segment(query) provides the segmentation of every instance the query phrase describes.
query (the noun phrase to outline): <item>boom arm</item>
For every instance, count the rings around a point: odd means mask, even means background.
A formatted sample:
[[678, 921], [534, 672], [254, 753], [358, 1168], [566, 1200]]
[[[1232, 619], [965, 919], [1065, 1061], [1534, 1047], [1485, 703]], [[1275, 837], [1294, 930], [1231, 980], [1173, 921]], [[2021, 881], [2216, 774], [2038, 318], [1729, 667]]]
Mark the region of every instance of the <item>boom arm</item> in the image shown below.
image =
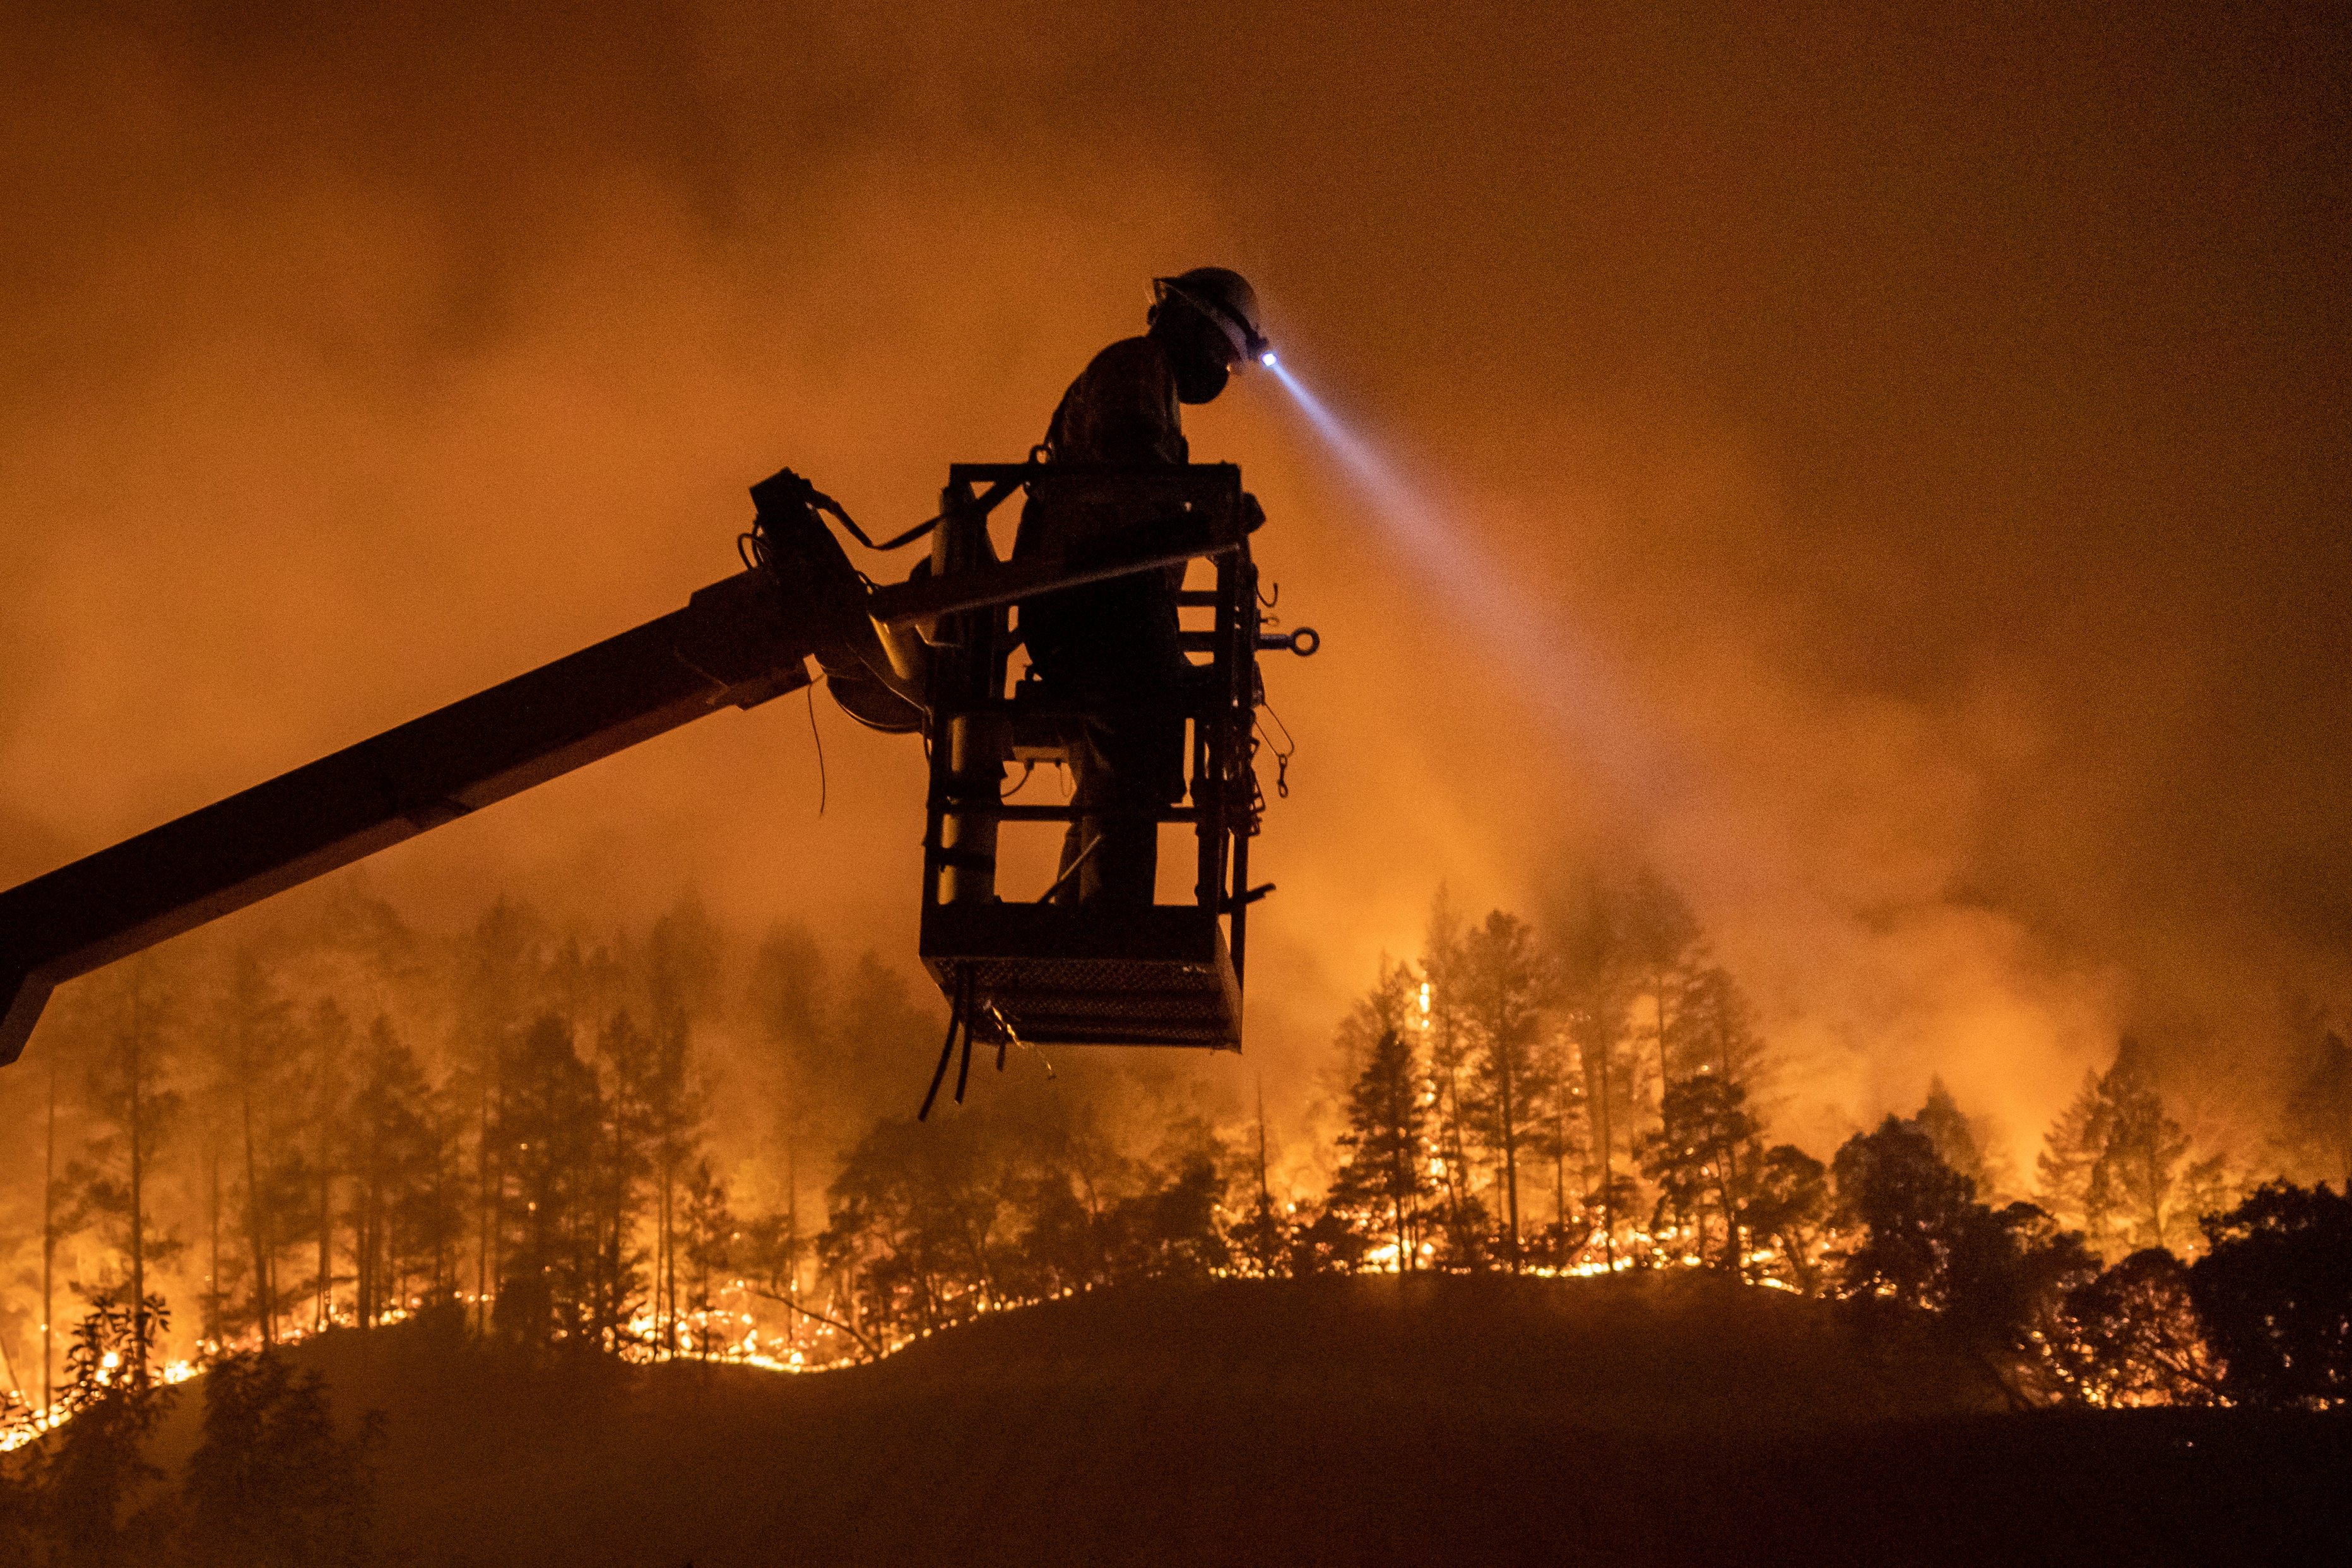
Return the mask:
[[748, 707], [807, 685], [818, 617], [792, 602], [772, 573], [747, 570], [697, 592], [686, 607], [0, 894], [0, 1066], [16, 1060], [54, 988], [69, 979], [723, 707]]

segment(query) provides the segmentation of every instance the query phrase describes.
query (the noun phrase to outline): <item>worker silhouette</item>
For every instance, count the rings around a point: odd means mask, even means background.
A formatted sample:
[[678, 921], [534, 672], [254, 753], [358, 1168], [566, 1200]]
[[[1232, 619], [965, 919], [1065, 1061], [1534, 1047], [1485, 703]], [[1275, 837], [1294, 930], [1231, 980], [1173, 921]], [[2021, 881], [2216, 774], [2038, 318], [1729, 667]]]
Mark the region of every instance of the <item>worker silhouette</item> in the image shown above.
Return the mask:
[[[1073, 736], [1074, 802], [1082, 812], [1065, 837], [1058, 901], [1110, 907], [1147, 906], [1154, 899], [1158, 811], [1182, 797], [1186, 688], [1192, 670], [1178, 638], [1178, 603], [1185, 569], [1180, 565], [1054, 593], [1023, 603], [1019, 621], [1033, 670], [1050, 695], [1080, 714], [1082, 735]], [[1204, 267], [1154, 280], [1147, 333], [1113, 343], [1097, 354], [1062, 396], [1042, 447], [1047, 462], [1070, 465], [1181, 465], [1190, 461], [1179, 405], [1206, 403], [1221, 394], [1232, 372], [1267, 351], [1255, 293], [1244, 277], [1226, 268]], [[1155, 518], [1118, 502], [1032, 498], [1022, 517], [1013, 557], [1066, 550], [1111, 533], [1148, 532]], [[1244, 497], [1250, 528], [1263, 519], [1254, 498]]]

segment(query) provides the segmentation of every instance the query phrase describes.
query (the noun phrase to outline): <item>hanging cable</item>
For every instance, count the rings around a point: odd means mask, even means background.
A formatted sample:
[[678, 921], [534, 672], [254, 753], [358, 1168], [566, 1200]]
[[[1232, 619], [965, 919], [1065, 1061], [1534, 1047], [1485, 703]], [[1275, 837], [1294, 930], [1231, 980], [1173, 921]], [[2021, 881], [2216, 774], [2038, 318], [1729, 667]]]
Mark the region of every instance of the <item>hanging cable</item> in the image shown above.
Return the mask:
[[959, 1025], [964, 1021], [960, 996], [951, 1005], [948, 1028], [934, 1073], [919, 1112], [918, 1122], [927, 1121], [945, 1076], [956, 1040]]
[[825, 813], [828, 791], [826, 768], [822, 737], [814, 709], [814, 681], [803, 688], [807, 695], [807, 709], [820, 777], [820, 800], [818, 814], [821, 819]]

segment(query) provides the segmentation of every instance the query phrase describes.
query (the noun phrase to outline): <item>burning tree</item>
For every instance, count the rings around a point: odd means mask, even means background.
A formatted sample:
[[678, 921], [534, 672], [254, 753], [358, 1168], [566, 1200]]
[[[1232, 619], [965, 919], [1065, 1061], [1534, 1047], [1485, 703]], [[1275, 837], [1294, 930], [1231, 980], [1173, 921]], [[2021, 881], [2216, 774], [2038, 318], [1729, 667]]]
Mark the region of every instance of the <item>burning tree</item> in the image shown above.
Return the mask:
[[[1596, 902], [1583, 918], [1559, 936], [1559, 978], [1567, 1039], [1573, 1048], [1589, 1133], [1588, 1149], [1594, 1166], [1587, 1175], [1588, 1223], [1601, 1235], [1606, 1261], [1615, 1267], [1620, 1226], [1629, 1220], [1638, 1198], [1630, 1171], [1639, 1134], [1636, 1091], [1638, 1065], [1633, 1047], [1629, 1019], [1633, 993], [1622, 943], [1604, 904]], [[1618, 1166], [1615, 1154], [1621, 1144], [1626, 1152], [1626, 1167]]]
[[[1434, 898], [1424, 939], [1416, 1023], [1423, 1036], [1433, 1092], [1433, 1155], [1443, 1186], [1444, 1212], [1439, 1236], [1448, 1259], [1483, 1261], [1486, 1252], [1485, 1207], [1475, 1199], [1468, 1126], [1469, 1054], [1472, 1050], [1461, 921], [1443, 886]], [[1393, 977], [1397, 984], [1410, 984], [1410, 975], [1400, 967]]]
[[455, 1189], [455, 1141], [417, 1061], [385, 1017], [378, 1017], [365, 1036], [349, 1109], [350, 1243], [355, 1315], [362, 1325], [373, 1325], [389, 1312], [408, 1306], [414, 1280], [428, 1279], [432, 1297], [445, 1297], [455, 1288], [454, 1260], [465, 1220]]
[[1978, 1196], [1989, 1196], [1992, 1187], [1984, 1152], [1972, 1123], [1961, 1111], [1939, 1075], [1931, 1079], [1927, 1097], [1912, 1122], [1931, 1139], [1940, 1158], [1956, 1173], [1969, 1179]]
[[1752, 1237], [1770, 1242], [1780, 1254], [1790, 1282], [1807, 1294], [1817, 1293], [1822, 1284], [1820, 1263], [1831, 1207], [1827, 1172], [1822, 1164], [1792, 1145], [1780, 1145], [1769, 1149], [1753, 1166], [1743, 1197], [1742, 1222]]
[[2322, 1180], [2331, 1180], [2352, 1191], [2352, 1048], [2339, 1032], [2327, 1031], [2313, 1043], [2298, 1082], [2287, 1104], [2284, 1142], [2299, 1166]]
[[170, 998], [155, 960], [142, 957], [102, 983], [95, 1000], [87, 1077], [87, 1123], [98, 1131], [86, 1145], [83, 1157], [68, 1165], [65, 1176], [77, 1222], [85, 1217], [95, 1221], [123, 1260], [125, 1286], [121, 1293], [132, 1322], [120, 1348], [135, 1364], [134, 1375], [142, 1385], [149, 1375], [148, 1356], [156, 1338], [155, 1326], [139, 1321], [151, 1299], [147, 1270], [177, 1254], [184, 1244], [168, 1228], [156, 1228], [150, 1217], [151, 1184], [159, 1153], [181, 1120], [182, 1096], [163, 1085], [173, 1038], [169, 1031]]
[[2045, 1212], [2024, 1202], [1994, 1208], [1975, 1200], [1973, 1184], [1943, 1163], [1930, 1136], [1915, 1124], [1889, 1115], [1876, 1131], [1850, 1138], [1833, 1162], [1837, 1223], [1855, 1236], [1843, 1260], [1841, 1290], [1851, 1300], [1934, 1311], [1956, 1339], [1979, 1356], [2019, 1400], [2048, 1396], [2050, 1345], [2061, 1333], [2064, 1298], [2098, 1271], [2076, 1232], [2062, 1230]]
[[723, 1350], [730, 1340], [717, 1325], [721, 1282], [730, 1266], [738, 1227], [726, 1182], [713, 1175], [708, 1158], [698, 1158], [683, 1185], [681, 1248], [688, 1270], [687, 1306], [695, 1325], [688, 1336], [690, 1348], [703, 1359]]
[[2068, 1293], [2063, 1307], [2064, 1332], [2053, 1340], [2053, 1366], [2073, 1397], [2103, 1406], [2161, 1404], [2208, 1404], [2217, 1398], [2220, 1381], [2189, 1289], [2188, 1270], [2170, 1252], [2154, 1249], [2137, 1251]]
[[2191, 1245], [2197, 1238], [2193, 1221], [2198, 1205], [2219, 1206], [2224, 1186], [2219, 1155], [2183, 1169], [2191, 1140], [2168, 1112], [2156, 1085], [2144, 1047], [2127, 1035], [2119, 1043], [2116, 1059], [2105, 1073], [2088, 1072], [2077, 1097], [2052, 1128], [2037, 1163], [2043, 1207], [2063, 1218], [2079, 1222], [2094, 1246], [2123, 1249]]
[[1434, 1189], [1428, 1170], [1427, 1113], [1419, 1063], [1406, 1036], [1392, 1028], [1381, 1035], [1349, 1095], [1349, 1127], [1339, 1141], [1349, 1153], [1333, 1186], [1334, 1200], [1386, 1213], [1386, 1227], [1393, 1236], [1400, 1270], [1413, 1269], [1421, 1226], [1420, 1201]]
[[173, 1395], [151, 1375], [155, 1346], [169, 1322], [169, 1309], [159, 1296], [133, 1301], [113, 1292], [100, 1292], [78, 1327], [68, 1357], [69, 1377], [61, 1403], [71, 1417], [41, 1448], [29, 1476], [34, 1533], [47, 1540], [56, 1562], [103, 1563], [154, 1561], [169, 1536], [170, 1521], [165, 1503], [148, 1495], [163, 1473], [145, 1458], [146, 1442], [167, 1410]]
[[1743, 1251], [1741, 1231], [1748, 1183], [1763, 1156], [1756, 1140], [1760, 1127], [1748, 1110], [1745, 1088], [1704, 1071], [1672, 1084], [1663, 1099], [1663, 1125], [1641, 1144], [1642, 1172], [1658, 1186], [1660, 1218], [1671, 1214], [1692, 1235], [1699, 1259], [1705, 1261], [1707, 1246], [1707, 1213], [1711, 1208], [1724, 1238], [1719, 1264], [1728, 1271], [1740, 1272]]
[[561, 1018], [548, 1013], [539, 1019], [512, 1054], [502, 1078], [493, 1134], [504, 1185], [499, 1207], [507, 1224], [499, 1247], [500, 1270], [495, 1322], [501, 1334], [530, 1345], [589, 1338], [598, 1252], [593, 1188], [599, 1166], [602, 1103], [595, 1074], [576, 1055], [569, 1029]]

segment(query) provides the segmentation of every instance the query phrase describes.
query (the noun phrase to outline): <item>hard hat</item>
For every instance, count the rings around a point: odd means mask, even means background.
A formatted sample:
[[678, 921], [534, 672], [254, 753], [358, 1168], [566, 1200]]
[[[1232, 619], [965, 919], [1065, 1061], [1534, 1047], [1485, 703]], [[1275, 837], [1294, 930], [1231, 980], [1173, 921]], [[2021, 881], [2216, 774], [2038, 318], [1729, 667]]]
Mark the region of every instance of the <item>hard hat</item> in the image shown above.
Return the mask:
[[1219, 328], [1232, 344], [1237, 364], [1256, 361], [1269, 358], [1272, 347], [1263, 332], [1255, 293], [1244, 277], [1228, 268], [1207, 267], [1153, 280], [1154, 300], [1162, 303], [1171, 297], [1181, 299]]

